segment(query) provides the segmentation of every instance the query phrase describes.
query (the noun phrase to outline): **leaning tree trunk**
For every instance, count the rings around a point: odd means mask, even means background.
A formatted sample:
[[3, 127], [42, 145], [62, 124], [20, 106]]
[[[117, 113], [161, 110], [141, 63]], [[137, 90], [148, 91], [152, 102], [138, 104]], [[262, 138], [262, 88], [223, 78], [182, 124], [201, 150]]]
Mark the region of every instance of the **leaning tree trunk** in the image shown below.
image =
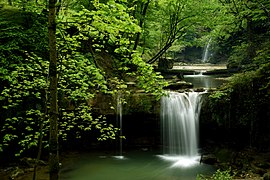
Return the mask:
[[50, 180], [58, 180], [59, 168], [59, 162], [58, 141], [58, 115], [57, 94], [57, 61], [56, 40], [56, 20], [55, 22], [56, 14], [56, 0], [49, 0], [49, 7], [48, 26], [49, 40], [50, 62], [49, 70], [50, 84], [50, 129], [49, 150], [49, 160], [50, 176]]
[[[150, 0], [149, 0], [144, 4], [143, 2], [142, 7], [142, 9], [140, 14], [142, 17], [140, 19], [139, 25], [142, 29], [143, 26], [143, 22], [144, 24], [146, 14], [148, 7], [148, 6], [150, 2]], [[139, 43], [140, 39], [141, 32], [138, 32], [136, 36], [135, 43], [133, 49], [134, 50], [136, 50]]]

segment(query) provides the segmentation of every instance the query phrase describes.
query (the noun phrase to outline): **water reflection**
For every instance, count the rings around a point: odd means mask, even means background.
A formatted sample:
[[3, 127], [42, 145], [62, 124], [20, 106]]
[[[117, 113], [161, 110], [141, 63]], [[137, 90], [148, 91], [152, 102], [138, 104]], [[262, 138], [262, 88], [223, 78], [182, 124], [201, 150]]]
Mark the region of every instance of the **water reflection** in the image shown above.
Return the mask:
[[220, 76], [214, 75], [209, 75], [197, 74], [195, 75], [185, 75], [184, 78], [185, 81], [188, 82], [192, 83], [194, 88], [216, 88], [222, 85], [226, 80]]

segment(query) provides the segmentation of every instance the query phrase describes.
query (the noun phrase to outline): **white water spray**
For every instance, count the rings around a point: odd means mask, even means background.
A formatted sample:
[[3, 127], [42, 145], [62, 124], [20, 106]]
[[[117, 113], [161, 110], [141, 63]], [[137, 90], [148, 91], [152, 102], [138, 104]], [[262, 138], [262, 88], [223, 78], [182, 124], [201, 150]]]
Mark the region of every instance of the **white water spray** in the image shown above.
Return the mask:
[[198, 150], [198, 133], [199, 117], [201, 106], [201, 94], [206, 92], [198, 93], [200, 92], [189, 92], [185, 93], [169, 92], [169, 96], [162, 97], [161, 102], [161, 118], [163, 130], [163, 150], [165, 155], [160, 157], [166, 160], [174, 161], [173, 167], [176, 166], [186, 167], [198, 164], [199, 155]]

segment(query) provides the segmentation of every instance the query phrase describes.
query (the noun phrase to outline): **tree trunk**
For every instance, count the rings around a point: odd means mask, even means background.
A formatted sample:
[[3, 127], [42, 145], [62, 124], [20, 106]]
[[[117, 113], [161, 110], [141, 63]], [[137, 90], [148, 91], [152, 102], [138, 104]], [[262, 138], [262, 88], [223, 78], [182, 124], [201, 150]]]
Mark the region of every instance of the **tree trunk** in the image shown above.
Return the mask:
[[[139, 25], [142, 29], [143, 26], [143, 22], [144, 24], [146, 14], [148, 7], [148, 6], [150, 2], [150, 0], [149, 0], [144, 4], [142, 4], [142, 8], [141, 15], [142, 17], [140, 19]], [[139, 43], [141, 33], [139, 31], [136, 36], [135, 43], [133, 49], [134, 50], [136, 50]]]
[[151, 63], [149, 64], [153, 63], [159, 59], [171, 46], [173, 44], [171, 42], [167, 44], [156, 54], [156, 55], [146, 62], [149, 63]]
[[[48, 102], [47, 93], [48, 93], [46, 89], [45, 91], [45, 102], [44, 115], [42, 119], [41, 117], [39, 124], [40, 122], [39, 128], [40, 126], [39, 132], [40, 130], [38, 145], [38, 151], [37, 158], [35, 162], [33, 176], [33, 178], [31, 179], [36, 180], [37, 174], [38, 163], [39, 163], [41, 157], [42, 149], [43, 133], [44, 122], [46, 121], [48, 111], [47, 106]], [[47, 81], [48, 83], [48, 79], [47, 77]]]
[[253, 30], [254, 29], [253, 26], [253, 22], [251, 17], [248, 17], [247, 20], [247, 27], [248, 43], [248, 59], [243, 63], [247, 64], [252, 63], [253, 58], [256, 56], [256, 52], [254, 42], [254, 38], [255, 34]]
[[49, 40], [50, 62], [49, 70], [50, 84], [50, 129], [49, 150], [49, 156], [50, 180], [58, 180], [59, 175], [59, 162], [58, 141], [58, 119], [57, 88], [57, 61], [56, 40], [56, 20], [55, 22], [56, 14], [56, 0], [49, 0], [49, 7], [48, 26]]

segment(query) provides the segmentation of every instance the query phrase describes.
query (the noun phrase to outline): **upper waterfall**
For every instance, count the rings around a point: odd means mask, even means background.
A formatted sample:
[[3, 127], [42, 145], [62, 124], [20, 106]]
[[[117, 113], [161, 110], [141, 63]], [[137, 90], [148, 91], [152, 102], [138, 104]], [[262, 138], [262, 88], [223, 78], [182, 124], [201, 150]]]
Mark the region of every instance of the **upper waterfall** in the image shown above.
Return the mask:
[[209, 50], [211, 43], [212, 39], [211, 37], [204, 48], [202, 60], [203, 63], [206, 63], [209, 59]]

